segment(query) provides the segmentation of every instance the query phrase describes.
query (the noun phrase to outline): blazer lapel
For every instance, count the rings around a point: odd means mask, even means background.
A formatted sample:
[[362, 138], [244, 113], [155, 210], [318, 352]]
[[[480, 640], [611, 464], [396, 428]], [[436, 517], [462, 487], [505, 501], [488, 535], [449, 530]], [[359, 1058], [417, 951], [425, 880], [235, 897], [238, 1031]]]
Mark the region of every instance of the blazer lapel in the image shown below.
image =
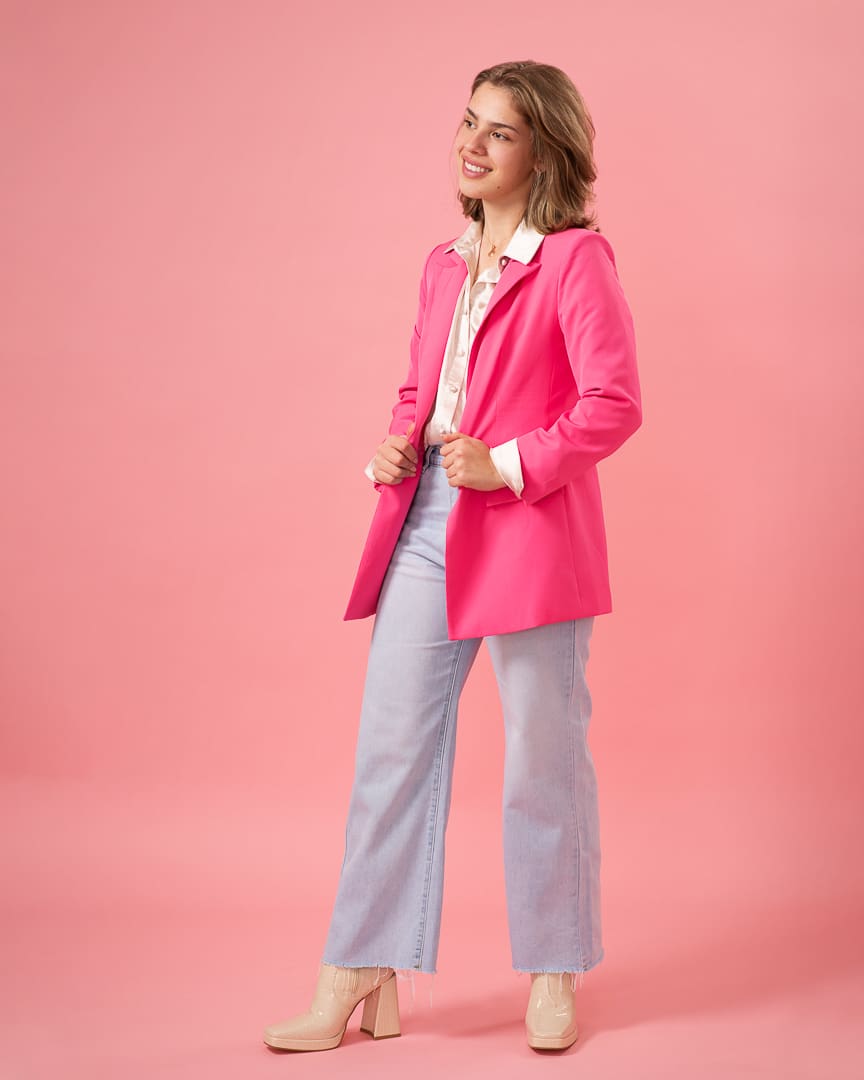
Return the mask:
[[[422, 432], [435, 401], [443, 360], [455, 310], [456, 301], [468, 275], [464, 260], [455, 252], [440, 252], [435, 258], [439, 273], [434, 285], [435, 295], [431, 309], [436, 315], [424, 325], [422, 351], [427, 358], [434, 358], [434, 362], [420, 365], [421, 381], [418, 387], [415, 436], [422, 439]], [[474, 374], [477, 351], [490, 319], [495, 317], [495, 311], [512, 290], [539, 271], [540, 262], [534, 261], [527, 265], [512, 259], [507, 265], [494, 289], [486, 312], [471, 346], [466, 377], [466, 403], [461, 425], [464, 430], [470, 430], [476, 408], [480, 406], [489, 382], [493, 376], [494, 362], [485, 364]]]
[[422, 431], [436, 398], [440, 375], [458, 296], [467, 277], [467, 268], [463, 259], [456, 252], [445, 252], [438, 255], [435, 260], [440, 269], [437, 279], [433, 286], [435, 294], [428, 310], [435, 316], [428, 320], [424, 326], [421, 349], [428, 362], [420, 364], [420, 382], [418, 386], [415, 435], [419, 432], [422, 440]]
[[531, 278], [539, 269], [539, 262], [533, 262], [527, 265], [514, 260], [508, 263], [493, 291], [486, 312], [473, 340], [468, 362], [466, 389], [466, 413], [469, 409], [472, 401], [476, 402], [482, 396], [491, 376], [494, 363], [486, 364], [474, 375], [477, 351], [482, 340], [490, 319], [494, 318], [495, 310], [512, 290], [526, 280]]

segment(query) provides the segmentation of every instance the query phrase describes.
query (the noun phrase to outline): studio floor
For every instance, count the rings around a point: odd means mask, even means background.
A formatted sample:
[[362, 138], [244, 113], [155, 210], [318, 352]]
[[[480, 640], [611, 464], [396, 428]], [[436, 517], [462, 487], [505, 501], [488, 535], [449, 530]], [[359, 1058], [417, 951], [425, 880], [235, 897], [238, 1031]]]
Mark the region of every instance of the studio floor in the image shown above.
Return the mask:
[[[260, 1039], [263, 1027], [309, 1006], [328, 916], [335, 867], [324, 846], [318, 866], [300, 854], [273, 853], [279, 823], [258, 818], [221, 819], [177, 807], [147, 817], [143, 803], [131, 798], [100, 816], [95, 802], [72, 823], [19, 791], [18, 810], [29, 816], [28, 836], [9, 852], [11, 908], [3, 918], [2, 1080], [237, 1080], [300, 1075], [492, 1075], [505, 1078], [560, 1071], [597, 1080], [732, 1080], [859, 1080], [864, 1073], [860, 1023], [864, 1010], [864, 984], [859, 913], [855, 905], [798, 896], [768, 895], [740, 858], [738, 881], [712, 876], [710, 852], [698, 853], [672, 877], [647, 874], [647, 863], [620, 859], [615, 820], [610, 820], [604, 907], [605, 956], [576, 989], [579, 1040], [566, 1051], [538, 1052], [527, 1047], [523, 1026], [529, 979], [512, 971], [495, 820], [457, 813], [448, 842], [448, 871], [438, 972], [414, 982], [399, 981], [402, 1036], [377, 1042], [359, 1030], [361, 1008], [355, 1009], [342, 1044], [332, 1051], [302, 1054], [272, 1050]], [[339, 835], [337, 820], [323, 830]]]

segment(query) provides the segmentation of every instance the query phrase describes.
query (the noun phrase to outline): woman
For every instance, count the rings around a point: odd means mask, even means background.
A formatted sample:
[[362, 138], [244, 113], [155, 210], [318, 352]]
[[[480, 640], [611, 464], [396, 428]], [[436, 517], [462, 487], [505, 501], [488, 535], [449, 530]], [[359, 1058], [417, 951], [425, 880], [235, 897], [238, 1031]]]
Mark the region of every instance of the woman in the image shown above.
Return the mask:
[[599, 878], [600, 860], [596, 778], [587, 739], [592, 700], [584, 677], [594, 616], [611, 611], [603, 515], [596, 467], [641, 425], [641, 406], [632, 318], [617, 276], [612, 249], [587, 209], [596, 175], [592, 158], [593, 125], [580, 95], [564, 72], [548, 65], [517, 61], [478, 73], [453, 148], [467, 230], [457, 240], [436, 246], [425, 263], [407, 378], [400, 388], [388, 433], [366, 470], [380, 495], [345, 618], [375, 617], [363, 700], [343, 866], [314, 999], [310, 1011], [265, 1029], [268, 1045], [303, 1051], [338, 1046], [355, 1006], [364, 1001], [362, 1028], [377, 1037], [400, 1034], [395, 976], [436, 970], [458, 698], [481, 642], [487, 640], [501, 695], [506, 735], [503, 819], [507, 903], [514, 970], [532, 973], [525, 1027], [530, 1047], [565, 1048], [578, 1038], [573, 1006], [575, 978], [602, 960]]

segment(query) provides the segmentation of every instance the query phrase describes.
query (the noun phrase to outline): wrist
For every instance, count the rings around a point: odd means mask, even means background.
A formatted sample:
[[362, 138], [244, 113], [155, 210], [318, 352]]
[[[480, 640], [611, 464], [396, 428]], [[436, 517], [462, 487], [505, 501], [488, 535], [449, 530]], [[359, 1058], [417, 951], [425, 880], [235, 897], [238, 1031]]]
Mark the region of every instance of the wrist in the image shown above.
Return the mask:
[[495, 485], [494, 490], [507, 486], [506, 482], [490, 457], [491, 472], [493, 481]]

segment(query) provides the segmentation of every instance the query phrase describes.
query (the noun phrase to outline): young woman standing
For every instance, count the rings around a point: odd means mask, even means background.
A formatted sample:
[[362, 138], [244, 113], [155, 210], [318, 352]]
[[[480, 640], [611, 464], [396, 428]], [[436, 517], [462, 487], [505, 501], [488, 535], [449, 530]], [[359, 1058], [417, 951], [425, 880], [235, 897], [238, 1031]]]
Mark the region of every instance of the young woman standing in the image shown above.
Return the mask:
[[395, 975], [436, 971], [443, 887], [445, 829], [449, 812], [458, 698], [483, 638], [489, 648], [502, 701], [506, 738], [503, 821], [507, 908], [514, 970], [532, 973], [525, 1028], [532, 1048], [562, 1048], [578, 1038], [573, 1003], [576, 977], [601, 961], [600, 858], [596, 773], [586, 739], [592, 707], [585, 675], [594, 616], [611, 611], [604, 524], [596, 463], [616, 450], [642, 423], [632, 317], [618, 279], [613, 252], [588, 210], [595, 178], [592, 122], [580, 94], [562, 70], [533, 62], [504, 63], [478, 73], [453, 146], [463, 210], [470, 223], [458, 240], [438, 245], [425, 261], [409, 364], [387, 435], [366, 470], [380, 496], [345, 617], [375, 616], [362, 706], [341, 876], [312, 1006], [308, 1011], [265, 1029], [270, 1046], [312, 1051], [338, 1046], [354, 1008], [364, 1001], [362, 1028], [377, 1037], [400, 1034]]

